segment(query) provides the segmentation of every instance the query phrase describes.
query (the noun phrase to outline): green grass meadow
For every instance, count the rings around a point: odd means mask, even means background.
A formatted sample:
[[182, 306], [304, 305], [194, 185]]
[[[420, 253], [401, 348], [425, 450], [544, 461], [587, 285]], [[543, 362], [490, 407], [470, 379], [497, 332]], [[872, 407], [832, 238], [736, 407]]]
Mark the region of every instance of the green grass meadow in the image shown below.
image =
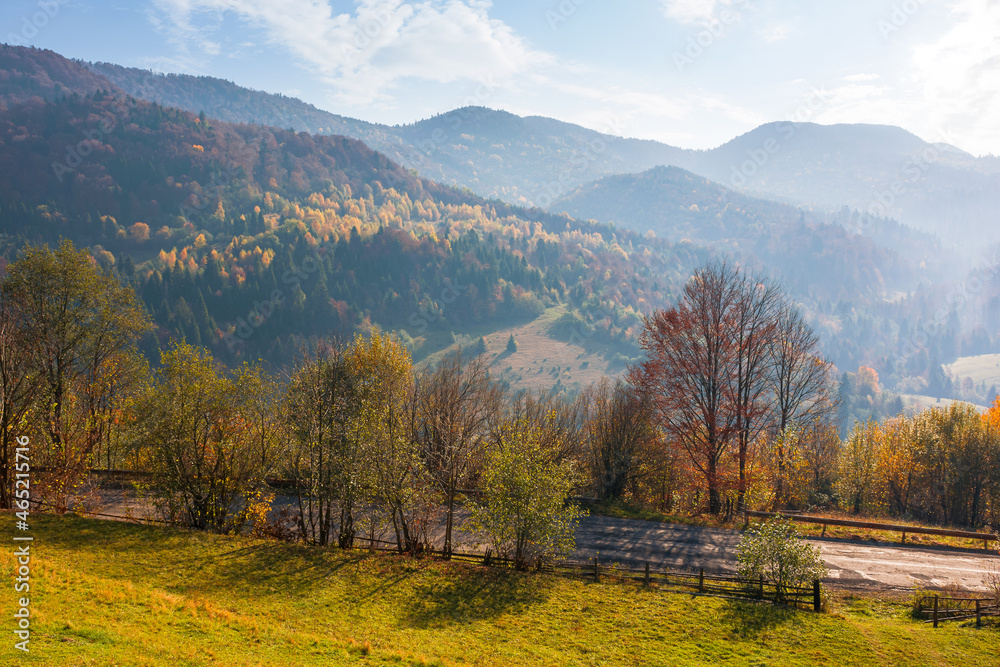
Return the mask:
[[[14, 583], [8, 574], [3, 593], [0, 665], [213, 665], [228, 666], [279, 665], [834, 665], [1000, 665], [1000, 628], [949, 624], [937, 629], [910, 619], [907, 603], [835, 597], [827, 614], [653, 590], [605, 578], [601, 583], [384, 554], [350, 553], [236, 537], [72, 517], [32, 516], [31, 606], [32, 632], [29, 655], [14, 649]], [[15, 572], [14, 548], [7, 546], [0, 557], [5, 573]], [[3, 518], [12, 536], [13, 516]]]

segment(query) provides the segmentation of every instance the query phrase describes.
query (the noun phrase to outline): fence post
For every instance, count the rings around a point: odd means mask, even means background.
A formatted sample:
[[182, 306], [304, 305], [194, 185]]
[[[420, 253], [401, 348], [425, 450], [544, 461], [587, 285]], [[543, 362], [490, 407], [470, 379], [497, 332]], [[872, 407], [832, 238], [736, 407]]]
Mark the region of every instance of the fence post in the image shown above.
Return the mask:
[[820, 580], [814, 580], [813, 585], [813, 608], [815, 612], [819, 613], [821, 610], [821, 597]]
[[933, 627], [936, 628], [938, 627], [938, 596], [936, 593], [934, 597], [933, 616]]
[[759, 595], [760, 599], [764, 599], [764, 579], [763, 575], [760, 575], [759, 582]]
[[905, 530], [901, 532], [901, 544], [905, 544], [906, 538], [906, 532]]
[[600, 580], [599, 563], [599, 556], [595, 556], [594, 561], [594, 572], [595, 582], [598, 582]]
[[705, 589], [704, 584], [704, 569], [699, 567], [699, 587], [698, 589], [700, 593], [704, 593]]
[[644, 582], [647, 587], [650, 585], [650, 566], [648, 560], [645, 564], [645, 578]]
[[978, 599], [976, 599], [976, 628], [982, 628], [981, 615], [981, 601]]

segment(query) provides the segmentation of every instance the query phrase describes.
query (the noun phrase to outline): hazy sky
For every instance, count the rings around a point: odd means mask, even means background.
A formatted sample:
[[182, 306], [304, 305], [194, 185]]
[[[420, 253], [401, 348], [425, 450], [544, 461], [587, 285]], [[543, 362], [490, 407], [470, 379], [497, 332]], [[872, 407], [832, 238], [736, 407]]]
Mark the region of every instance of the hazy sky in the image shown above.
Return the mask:
[[930, 141], [948, 141], [974, 154], [1000, 154], [1000, 0], [798, 0], [452, 0], [359, 0], [4, 0], [0, 5], [0, 40], [49, 48], [69, 57], [173, 72], [212, 75], [252, 88], [294, 96], [335, 113], [386, 123], [407, 123], [471, 103], [521, 114], [549, 116], [611, 133], [659, 140], [689, 148], [711, 148], [764, 122], [787, 119], [825, 123], [862, 122], [899, 125]]

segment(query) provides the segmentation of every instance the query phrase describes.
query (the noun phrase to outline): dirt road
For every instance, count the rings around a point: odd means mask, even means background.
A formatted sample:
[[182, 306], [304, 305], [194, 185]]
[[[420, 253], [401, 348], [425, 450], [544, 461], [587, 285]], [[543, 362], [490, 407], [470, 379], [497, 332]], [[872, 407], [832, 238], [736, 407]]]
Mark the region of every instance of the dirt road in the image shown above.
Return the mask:
[[[991, 572], [1000, 577], [1000, 558], [996, 551], [917, 546], [823, 538], [808, 540], [819, 548], [830, 572], [828, 581], [834, 585], [879, 589], [911, 589], [915, 581], [928, 588], [942, 588], [954, 583], [967, 590], [984, 590]], [[614, 562], [640, 567], [647, 561], [653, 566], [688, 570], [703, 567], [708, 571], [729, 572], [735, 570], [736, 550], [740, 535], [738, 531], [619, 519], [600, 516], [589, 516], [582, 521], [577, 532], [577, 548], [573, 559], [588, 560], [598, 554], [602, 562]]]
[[[996, 551], [892, 544], [884, 542], [857, 541], [829, 538], [817, 538], [808, 540], [819, 548], [829, 570], [828, 583], [853, 588], [908, 590], [917, 582], [927, 588], [943, 588], [954, 583], [966, 590], [985, 590], [990, 576], [1000, 577], [1000, 558]], [[734, 572], [736, 565], [736, 549], [740, 536], [739, 531], [613, 518], [594, 515], [582, 519], [576, 534], [577, 547], [571, 558], [578, 561], [591, 561], [596, 555], [602, 563], [642, 567], [648, 561], [652, 567], [691, 571], [703, 567], [708, 572]], [[105, 498], [104, 511], [121, 515], [134, 500], [108, 494]], [[475, 537], [457, 530], [456, 540], [464, 551], [480, 549]], [[443, 524], [432, 531], [431, 539], [439, 545], [443, 539]], [[456, 523], [461, 526], [466, 515], [460, 511]], [[283, 498], [275, 504], [288, 504], [291, 499]], [[392, 539], [389, 533], [381, 533], [380, 539]]]

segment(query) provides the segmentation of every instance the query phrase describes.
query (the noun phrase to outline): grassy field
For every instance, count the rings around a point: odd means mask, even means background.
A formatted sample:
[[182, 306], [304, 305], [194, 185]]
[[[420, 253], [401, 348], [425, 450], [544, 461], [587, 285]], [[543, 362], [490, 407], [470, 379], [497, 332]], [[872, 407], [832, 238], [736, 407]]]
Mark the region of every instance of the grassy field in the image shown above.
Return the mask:
[[[946, 626], [936, 630], [908, 618], [908, 605], [860, 598], [833, 599], [829, 615], [652, 590], [613, 581], [589, 582], [378, 554], [347, 553], [248, 539], [69, 517], [35, 516], [33, 522], [31, 607], [33, 611], [31, 653], [25, 656], [13, 649], [11, 609], [14, 595], [9, 577], [2, 595], [6, 638], [0, 652], [0, 665], [494, 665], [860, 665], [999, 665], [1000, 629]], [[8, 573], [15, 570], [11, 547], [0, 554], [0, 566]]]
[[1000, 354], [987, 354], [960, 358], [945, 368], [952, 376], [960, 380], [970, 376], [977, 385], [983, 381], [988, 387], [994, 384], [1000, 385]]
[[[942, 398], [938, 398], [922, 395], [904, 394], [900, 394], [904, 406], [904, 410], [915, 413], [931, 408], [945, 409], [954, 403], [966, 403], [969, 401], [961, 401], [953, 399]], [[972, 403], [981, 413], [986, 411], [987, 406], [980, 405]]]
[[[581, 390], [605, 376], [614, 377], [622, 368], [610, 369], [607, 361], [599, 355], [587, 351], [584, 347], [552, 338], [549, 331], [554, 322], [567, 311], [564, 306], [550, 308], [532, 321], [496, 330], [486, 328], [472, 329], [465, 332], [470, 344], [483, 337], [488, 345], [486, 355], [492, 377], [508, 382], [515, 390], [548, 391], [558, 383], [570, 390]], [[458, 349], [447, 334], [437, 332], [420, 339], [422, 354], [418, 355], [420, 365], [434, 365], [447, 353]], [[512, 334], [519, 345], [516, 352], [508, 353], [505, 346]]]

